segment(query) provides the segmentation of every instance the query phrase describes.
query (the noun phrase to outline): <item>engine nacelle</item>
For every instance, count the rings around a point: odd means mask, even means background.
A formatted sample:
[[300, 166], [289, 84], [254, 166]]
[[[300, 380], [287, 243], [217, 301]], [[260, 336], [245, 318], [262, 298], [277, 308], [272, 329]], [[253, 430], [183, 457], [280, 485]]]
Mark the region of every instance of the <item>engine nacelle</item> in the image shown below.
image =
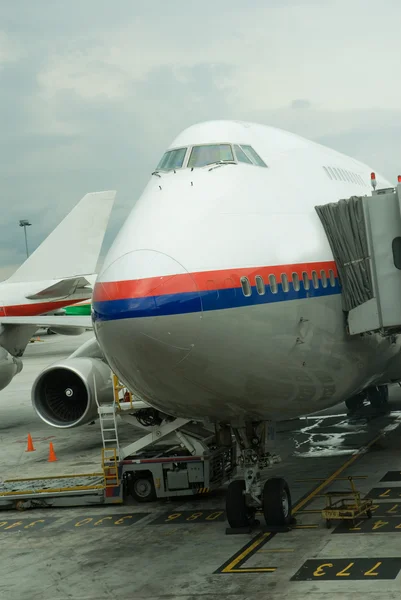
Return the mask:
[[57, 334], [61, 335], [70, 336], [74, 336], [83, 334], [85, 332], [85, 328], [83, 327], [73, 327], [61, 326], [59, 327], [53, 327], [47, 328], [51, 331]]
[[6, 350], [0, 346], [0, 390], [4, 389], [11, 382], [15, 375], [21, 372], [23, 365], [21, 359], [13, 356]]
[[111, 370], [101, 359], [92, 357], [72, 357], [48, 367], [42, 371], [35, 381], [32, 388], [32, 404], [39, 417], [45, 422], [53, 427], [62, 428], [76, 427], [91, 422], [98, 417], [96, 395], [99, 403], [112, 401], [113, 395], [113, 388]]

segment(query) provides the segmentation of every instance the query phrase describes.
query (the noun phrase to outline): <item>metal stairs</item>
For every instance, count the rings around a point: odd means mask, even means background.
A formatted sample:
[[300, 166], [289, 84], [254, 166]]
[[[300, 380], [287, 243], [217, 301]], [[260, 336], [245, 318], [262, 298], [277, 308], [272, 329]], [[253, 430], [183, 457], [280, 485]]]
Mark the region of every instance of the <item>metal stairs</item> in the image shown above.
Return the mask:
[[103, 446], [102, 451], [102, 468], [104, 473], [105, 485], [106, 488], [118, 486], [120, 484], [118, 472], [118, 460], [120, 456], [120, 450], [116, 417], [118, 408], [114, 396], [111, 402], [103, 403], [99, 403], [96, 391], [96, 382], [94, 382], [95, 396], [98, 412]]

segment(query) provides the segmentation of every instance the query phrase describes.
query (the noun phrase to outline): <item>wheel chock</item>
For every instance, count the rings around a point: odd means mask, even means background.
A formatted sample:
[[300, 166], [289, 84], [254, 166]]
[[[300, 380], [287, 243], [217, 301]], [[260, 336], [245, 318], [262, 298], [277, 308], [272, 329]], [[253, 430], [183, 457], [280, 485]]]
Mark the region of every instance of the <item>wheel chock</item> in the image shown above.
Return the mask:
[[227, 527], [226, 530], [226, 535], [234, 535], [247, 534], [252, 533], [252, 532], [256, 526], [257, 528], [260, 524], [261, 523], [257, 520], [253, 520], [248, 526], [236, 528]]

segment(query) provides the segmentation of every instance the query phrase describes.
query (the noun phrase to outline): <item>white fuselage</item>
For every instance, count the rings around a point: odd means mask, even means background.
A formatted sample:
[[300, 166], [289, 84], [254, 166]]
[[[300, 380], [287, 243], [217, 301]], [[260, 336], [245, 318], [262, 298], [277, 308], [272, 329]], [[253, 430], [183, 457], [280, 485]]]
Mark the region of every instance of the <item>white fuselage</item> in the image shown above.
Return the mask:
[[[370, 168], [346, 156], [293, 135], [260, 125], [218, 120], [189, 127], [171, 144], [172, 149], [187, 148], [182, 168], [154, 173], [117, 237], [98, 276], [93, 299], [93, 318], [97, 339], [112, 369], [133, 392], [168, 414], [233, 422], [245, 419], [283, 419], [316, 411], [335, 404], [374, 382], [386, 380], [388, 369], [400, 352], [399, 340], [394, 344], [379, 336], [351, 337], [346, 334], [335, 262], [315, 207], [355, 195], [370, 195]], [[192, 146], [210, 145], [252, 147], [267, 166], [234, 161], [191, 168]], [[392, 185], [377, 175], [379, 188]]]

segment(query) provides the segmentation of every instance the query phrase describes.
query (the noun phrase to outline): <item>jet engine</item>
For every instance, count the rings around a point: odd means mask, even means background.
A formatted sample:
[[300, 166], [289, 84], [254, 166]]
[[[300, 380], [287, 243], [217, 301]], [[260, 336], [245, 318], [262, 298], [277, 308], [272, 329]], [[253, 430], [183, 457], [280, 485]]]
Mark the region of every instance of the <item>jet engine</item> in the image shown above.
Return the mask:
[[0, 390], [4, 389], [11, 381], [14, 377], [16, 375], [22, 371], [23, 365], [22, 360], [11, 355], [8, 351], [1, 347], [0, 348]]
[[113, 387], [110, 367], [103, 361], [96, 340], [85, 344], [68, 358], [44, 369], [34, 382], [32, 389], [32, 404], [37, 414], [45, 423], [57, 428], [68, 428], [77, 427], [89, 423], [98, 417], [96, 397], [99, 403], [112, 401], [113, 395]]

